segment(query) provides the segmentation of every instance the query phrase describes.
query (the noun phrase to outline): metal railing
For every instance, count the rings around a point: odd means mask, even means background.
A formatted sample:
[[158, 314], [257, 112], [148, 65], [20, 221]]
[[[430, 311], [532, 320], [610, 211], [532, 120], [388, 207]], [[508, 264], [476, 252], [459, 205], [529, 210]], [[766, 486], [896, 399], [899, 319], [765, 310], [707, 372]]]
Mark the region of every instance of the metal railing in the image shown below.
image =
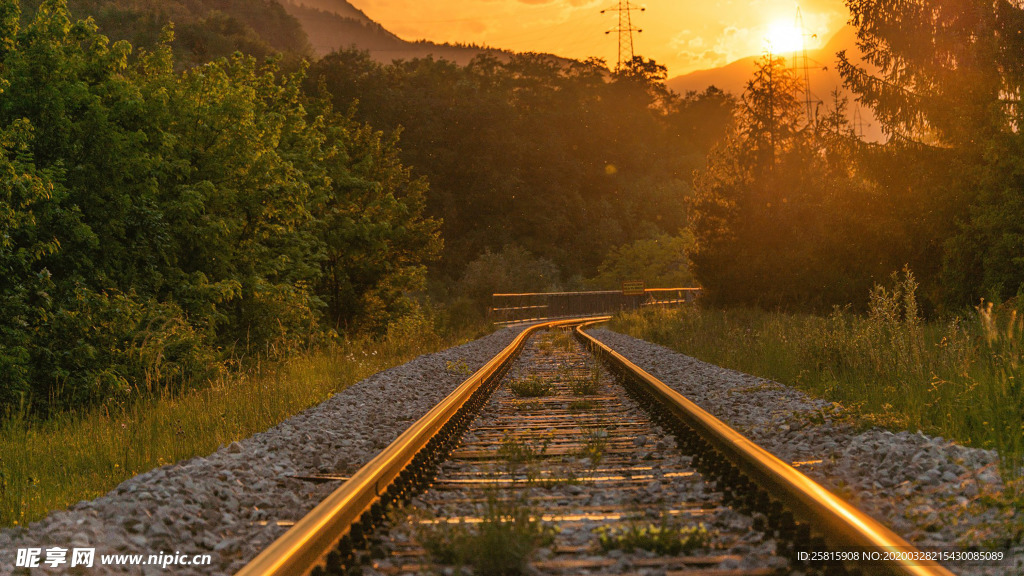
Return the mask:
[[626, 310], [631, 310], [649, 306], [668, 306], [681, 305], [693, 302], [700, 294], [701, 288], [657, 288], [644, 290], [638, 294], [629, 294], [622, 291], [592, 291], [570, 292], [528, 293], [500, 293], [492, 295], [492, 305], [488, 311], [490, 320], [496, 324], [509, 324], [563, 318], [570, 318], [601, 314], [612, 314]]

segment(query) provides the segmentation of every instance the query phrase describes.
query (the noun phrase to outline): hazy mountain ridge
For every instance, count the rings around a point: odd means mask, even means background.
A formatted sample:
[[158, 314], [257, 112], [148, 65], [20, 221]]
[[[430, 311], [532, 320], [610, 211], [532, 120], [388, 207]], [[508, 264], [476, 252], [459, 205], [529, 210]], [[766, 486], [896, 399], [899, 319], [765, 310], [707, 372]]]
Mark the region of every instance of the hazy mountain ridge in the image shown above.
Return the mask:
[[468, 45], [438, 44], [427, 40], [411, 41], [402, 39], [371, 19], [363, 12], [345, 0], [280, 0], [286, 11], [300, 22], [306, 33], [313, 51], [320, 57], [335, 50], [353, 47], [368, 51], [374, 60], [385, 63], [398, 59], [410, 59], [431, 56], [437, 59], [445, 59], [464, 65], [481, 53], [508, 54], [504, 50]]
[[[845, 49], [855, 62], [863, 63], [856, 41], [856, 30], [847, 24], [821, 48], [807, 51], [810, 66], [808, 70], [812, 96], [820, 103], [819, 113], [823, 114], [832, 100], [832, 92], [837, 89], [849, 99], [849, 116], [852, 122], [858, 110], [854, 95], [844, 88], [842, 79], [836, 67], [837, 53]], [[701, 91], [712, 85], [736, 95], [742, 94], [754, 71], [759, 55], [742, 58], [721, 67], [696, 71], [671, 78], [665, 83], [669, 88], [682, 95], [690, 91]], [[884, 137], [870, 110], [864, 107], [858, 107], [864, 137], [870, 140], [880, 140]], [[793, 61], [793, 53], [782, 53], [788, 63]], [[803, 70], [798, 70], [798, 74], [803, 74]]]

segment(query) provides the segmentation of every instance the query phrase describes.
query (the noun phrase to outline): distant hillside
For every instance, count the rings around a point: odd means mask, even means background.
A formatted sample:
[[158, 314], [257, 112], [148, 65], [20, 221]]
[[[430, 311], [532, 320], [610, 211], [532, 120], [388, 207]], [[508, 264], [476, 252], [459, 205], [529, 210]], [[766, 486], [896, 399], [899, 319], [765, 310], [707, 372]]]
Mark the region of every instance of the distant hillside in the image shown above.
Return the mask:
[[357, 20], [364, 23], [373, 24], [377, 24], [360, 10], [345, 0], [281, 0], [288, 10], [288, 4], [295, 6], [305, 7], [334, 14], [341, 17]]
[[[239, 51], [261, 58], [274, 53], [283, 53], [301, 56], [310, 53], [306, 36], [299, 22], [287, 13], [276, 0], [68, 0], [68, 8], [75, 18], [94, 17], [101, 33], [115, 40], [127, 40], [137, 47], [150, 47], [158, 41], [161, 30], [169, 23], [174, 22], [176, 40], [174, 46], [178, 64], [184, 66], [204, 62]], [[22, 16], [25, 21], [33, 16], [42, 0], [21, 0]]]
[[321, 56], [337, 49], [354, 47], [369, 51], [373, 59], [387, 64], [396, 59], [410, 59], [429, 56], [456, 62], [463, 65], [468, 63], [472, 58], [483, 52], [503, 53], [499, 50], [474, 46], [442, 45], [427, 41], [411, 42], [400, 38], [375, 22], [345, 0], [280, 0], [286, 11], [300, 22], [306, 33], [313, 51]]
[[[845, 25], [822, 49], [808, 50], [808, 56], [814, 66], [809, 70], [811, 91], [816, 100], [827, 102], [831, 99], [831, 92], [837, 88], [850, 99], [850, 116], [852, 121], [857, 106], [851, 94], [842, 87], [842, 79], [835, 66], [837, 52], [845, 50], [859, 62], [859, 52], [855, 42], [855, 28]], [[755, 68], [755, 63], [761, 56], [752, 56], [743, 58], [718, 68], [696, 71], [669, 79], [666, 83], [671, 89], [681, 94], [691, 91], [701, 91], [711, 85], [737, 95], [742, 93]], [[879, 141], [883, 139], [881, 131], [870, 110], [862, 107], [860, 113], [864, 135], [867, 140]], [[793, 54], [782, 54], [788, 61], [792, 62]]]

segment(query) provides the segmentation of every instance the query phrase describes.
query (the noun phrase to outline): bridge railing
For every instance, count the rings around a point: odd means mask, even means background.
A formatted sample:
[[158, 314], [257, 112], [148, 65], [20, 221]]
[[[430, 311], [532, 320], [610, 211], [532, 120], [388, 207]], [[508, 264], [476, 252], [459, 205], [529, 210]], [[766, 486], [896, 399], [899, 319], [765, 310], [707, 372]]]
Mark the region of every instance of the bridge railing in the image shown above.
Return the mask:
[[494, 324], [509, 324], [553, 319], [589, 316], [597, 314], [608, 314], [650, 306], [676, 306], [693, 302], [699, 295], [701, 288], [656, 288], [635, 292], [613, 291], [560, 292], [538, 293], [501, 293], [492, 295], [492, 305], [489, 309], [489, 317]]

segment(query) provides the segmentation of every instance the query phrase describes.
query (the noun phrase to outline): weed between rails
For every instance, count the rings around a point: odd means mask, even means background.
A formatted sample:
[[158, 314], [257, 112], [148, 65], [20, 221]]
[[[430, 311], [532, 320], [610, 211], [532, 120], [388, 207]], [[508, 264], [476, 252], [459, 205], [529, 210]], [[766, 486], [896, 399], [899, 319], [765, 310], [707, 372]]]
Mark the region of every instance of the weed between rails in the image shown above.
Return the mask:
[[553, 394], [554, 389], [552, 383], [539, 375], [532, 375], [522, 378], [513, 379], [509, 384], [510, 391], [515, 395], [522, 398], [544, 397]]
[[549, 355], [559, 350], [564, 351], [572, 351], [575, 345], [574, 338], [570, 329], [558, 328], [547, 331], [541, 338], [537, 347], [542, 354]]
[[585, 374], [572, 374], [568, 380], [569, 389], [571, 393], [576, 396], [586, 396], [595, 395], [599, 392], [602, 376], [602, 370], [599, 364], [593, 363]]
[[538, 515], [522, 498], [500, 499], [493, 495], [489, 497], [480, 522], [474, 524], [450, 523], [445, 521], [421, 522], [418, 526], [416, 538], [434, 561], [440, 564], [459, 567], [467, 565], [472, 567], [475, 574], [483, 576], [518, 576], [527, 572], [527, 563], [530, 556], [537, 548], [549, 545], [554, 542], [555, 530], [543, 524]]
[[525, 467], [528, 481], [534, 480], [536, 476], [534, 465], [545, 455], [552, 439], [546, 437], [538, 448], [520, 441], [510, 436], [505, 438], [498, 450], [498, 457], [504, 464], [508, 474], [514, 477]]
[[602, 552], [617, 550], [632, 552], [639, 549], [649, 551], [661, 555], [675, 555], [688, 553], [707, 546], [710, 541], [710, 534], [703, 523], [689, 527], [672, 526], [663, 521], [660, 525], [648, 524], [634, 524], [619, 528], [601, 527], [595, 530], [598, 536], [598, 544]]
[[591, 411], [598, 407], [598, 405], [595, 401], [587, 399], [575, 400], [569, 403], [568, 408], [569, 412], [575, 414], [583, 413]]
[[582, 445], [576, 454], [580, 457], [589, 459], [591, 469], [596, 469], [600, 464], [604, 457], [608, 442], [607, 439], [608, 434], [606, 430], [602, 429], [597, 429], [586, 432]]

